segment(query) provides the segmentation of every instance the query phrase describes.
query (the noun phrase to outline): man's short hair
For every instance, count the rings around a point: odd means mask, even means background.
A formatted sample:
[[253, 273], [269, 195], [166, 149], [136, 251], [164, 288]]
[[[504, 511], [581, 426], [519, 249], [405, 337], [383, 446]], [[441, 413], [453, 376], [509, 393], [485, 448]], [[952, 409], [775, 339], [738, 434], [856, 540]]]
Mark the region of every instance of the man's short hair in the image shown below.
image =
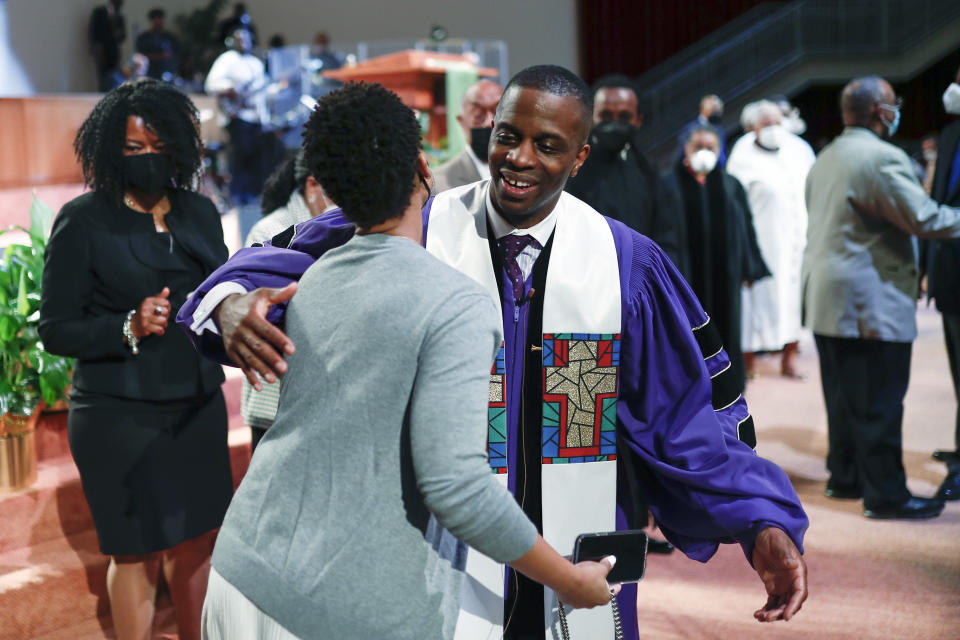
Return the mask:
[[163, 20], [165, 17], [165, 10], [161, 8], [153, 8], [147, 13], [148, 20], [153, 20], [158, 18]]
[[617, 73], [603, 76], [596, 81], [593, 85], [594, 97], [600, 89], [609, 88], [626, 88], [633, 92], [638, 99], [640, 95], [638, 86], [634, 80], [624, 74]]
[[884, 80], [878, 76], [866, 76], [851, 80], [844, 88], [841, 94], [840, 105], [842, 113], [852, 115], [859, 123], [868, 119], [875, 105], [884, 101]]
[[[585, 131], [589, 131], [593, 115], [593, 95], [589, 87], [580, 77], [563, 67], [555, 65], [535, 65], [521, 70], [511, 78], [504, 90], [504, 96], [513, 87], [533, 89], [562, 97], [573, 97], [580, 103]], [[497, 112], [498, 117], [504, 103], [501, 99]]]
[[412, 110], [404, 104], [396, 94], [376, 83], [352, 82], [322, 97], [305, 126], [303, 147], [308, 167], [327, 193], [341, 208], [345, 217], [361, 228], [369, 228], [402, 214], [409, 203], [415, 185], [420, 147], [420, 126]]

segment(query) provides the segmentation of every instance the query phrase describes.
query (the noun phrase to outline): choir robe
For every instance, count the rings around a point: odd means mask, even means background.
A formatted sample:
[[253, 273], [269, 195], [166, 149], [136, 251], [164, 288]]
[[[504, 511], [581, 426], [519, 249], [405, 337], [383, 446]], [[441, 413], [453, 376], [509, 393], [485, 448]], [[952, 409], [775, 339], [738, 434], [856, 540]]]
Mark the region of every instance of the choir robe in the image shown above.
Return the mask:
[[[693, 293], [667, 257], [651, 240], [606, 217], [612, 233], [619, 267], [622, 318], [616, 419], [617, 461], [616, 527], [625, 530], [647, 515], [636, 513], [636, 492], [646, 495], [663, 534], [689, 557], [705, 563], [722, 543], [739, 543], [750, 562], [756, 535], [769, 525], [784, 529], [801, 551], [808, 519], [784, 471], [754, 453], [753, 423], [744, 400], [730, 374], [730, 363], [715, 329]], [[354, 228], [335, 209], [278, 234], [267, 246], [242, 249], [200, 285], [178, 314], [176, 319], [203, 353], [228, 365], [220, 336], [206, 330], [196, 333], [194, 315], [207, 293], [218, 284], [232, 281], [248, 291], [261, 286], [278, 287], [298, 279], [317, 258], [350, 238]], [[515, 303], [512, 295], [502, 295], [507, 277], [501, 266], [498, 276], [505, 333], [504, 362], [508, 384], [506, 407], [508, 487], [518, 499], [523, 461], [518, 446], [521, 424], [536, 425], [528, 437], [539, 443], [539, 420], [521, 420], [524, 415], [536, 418], [541, 408], [541, 385], [528, 382], [542, 375], [542, 368], [529, 366], [541, 357], [531, 355], [540, 342], [536, 303]], [[636, 616], [637, 585], [625, 585], [618, 597], [626, 638], [639, 638]], [[546, 246], [525, 285], [529, 292], [553, 258]], [[539, 459], [529, 457], [527, 496], [537, 492], [528, 483], [539, 484]], [[267, 318], [280, 324], [285, 305], [276, 305]], [[540, 525], [539, 500], [526, 513]], [[423, 212], [425, 240], [429, 223], [431, 201]], [[523, 399], [524, 375], [532, 391]]]
[[744, 390], [746, 378], [742, 346], [741, 287], [771, 275], [759, 250], [746, 192], [738, 180], [718, 167], [707, 175], [706, 184], [701, 186], [681, 162], [663, 179], [680, 198], [677, 214], [685, 218], [689, 260], [688, 281], [703, 307], [715, 324], [731, 363], [731, 370], [740, 391]]

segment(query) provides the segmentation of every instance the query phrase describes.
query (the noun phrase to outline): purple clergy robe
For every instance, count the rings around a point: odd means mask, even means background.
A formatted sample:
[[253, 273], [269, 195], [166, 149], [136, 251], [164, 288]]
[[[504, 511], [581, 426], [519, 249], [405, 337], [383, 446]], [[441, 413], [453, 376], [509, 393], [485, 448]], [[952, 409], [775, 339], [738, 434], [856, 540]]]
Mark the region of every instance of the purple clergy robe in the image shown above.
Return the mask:
[[[722, 543], [739, 543], [750, 563], [755, 538], [761, 529], [774, 525], [785, 531], [801, 551], [808, 519], [787, 476], [778, 466], [756, 455], [751, 447], [738, 439], [738, 427], [749, 415], [742, 395], [715, 409], [711, 379], [728, 370], [729, 360], [722, 349], [704, 354], [696, 334], [711, 323], [696, 297], [671, 262], [652, 241], [608, 217], [618, 255], [622, 304], [620, 385], [617, 410], [617, 436], [640, 471], [631, 479], [643, 489], [664, 535], [689, 557], [705, 563]], [[202, 283], [178, 312], [177, 321], [203, 354], [229, 365], [220, 337], [209, 332], [198, 336], [188, 328], [199, 302], [216, 284], [228, 281], [241, 283], [248, 291], [261, 286], [282, 286], [298, 279], [318, 257], [352, 237], [353, 226], [336, 209], [297, 225], [296, 230], [275, 236], [274, 243], [287, 243], [288, 248], [270, 246], [241, 249]], [[515, 478], [520, 389], [528, 305], [523, 305], [515, 325], [512, 293], [504, 297], [505, 364], [510, 386], [507, 396], [508, 436], [508, 467]], [[618, 486], [617, 528], [630, 528], [628, 487]], [[636, 610], [636, 585], [625, 585], [618, 599], [622, 612]], [[637, 639], [636, 616], [626, 615], [623, 620], [626, 637]], [[269, 320], [281, 322], [283, 307], [272, 308]], [[432, 202], [424, 209], [424, 238]], [[626, 456], [618, 455], [618, 466]]]

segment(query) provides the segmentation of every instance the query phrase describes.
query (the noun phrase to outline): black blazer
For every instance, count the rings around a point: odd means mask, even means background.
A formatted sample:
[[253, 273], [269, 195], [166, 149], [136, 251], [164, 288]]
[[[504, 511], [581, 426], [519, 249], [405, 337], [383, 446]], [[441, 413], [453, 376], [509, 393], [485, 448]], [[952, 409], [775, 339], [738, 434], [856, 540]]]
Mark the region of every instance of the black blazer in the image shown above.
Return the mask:
[[[46, 252], [40, 310], [39, 333], [47, 352], [78, 358], [73, 380], [75, 390], [138, 400], [167, 400], [191, 398], [215, 391], [224, 380], [221, 367], [200, 357], [174, 321], [175, 313], [192, 289], [228, 258], [228, 250], [224, 244], [220, 216], [209, 198], [178, 190], [170, 195], [172, 208], [165, 218], [174, 242], [193, 260], [192, 264], [159, 247], [152, 217], [114, 204], [96, 193], [87, 193], [67, 203], [56, 217]], [[122, 339], [122, 326], [128, 311], [138, 307], [143, 299], [158, 293], [174, 279], [183, 283], [171, 289], [171, 317], [164, 336], [149, 335], [140, 342], [140, 353], [134, 357]]]
[[[928, 274], [928, 284], [929, 296], [935, 300], [937, 308], [943, 313], [960, 314], [960, 240], [935, 240], [930, 242], [923, 250], [927, 257], [921, 261]], [[960, 181], [948, 192], [949, 181], [960, 142], [960, 121], [955, 121], [943, 130], [938, 141], [938, 153], [931, 193], [931, 197], [939, 203], [954, 207], [960, 207]]]

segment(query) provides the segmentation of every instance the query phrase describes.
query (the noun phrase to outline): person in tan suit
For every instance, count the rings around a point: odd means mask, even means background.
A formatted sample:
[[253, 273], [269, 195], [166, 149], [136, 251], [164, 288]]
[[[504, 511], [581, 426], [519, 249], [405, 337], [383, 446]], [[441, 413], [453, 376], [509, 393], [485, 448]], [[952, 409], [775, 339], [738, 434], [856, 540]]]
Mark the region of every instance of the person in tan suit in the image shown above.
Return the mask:
[[464, 131], [468, 144], [462, 151], [434, 171], [435, 185], [435, 192], [441, 191], [490, 178], [490, 171], [487, 165], [487, 149], [493, 124], [493, 120], [503, 89], [499, 84], [490, 80], [482, 79], [468, 88], [464, 95], [461, 105], [461, 113], [457, 117], [458, 122]]
[[889, 83], [876, 76], [854, 79], [844, 89], [840, 101], [845, 131], [822, 151], [808, 175], [805, 191], [809, 217], [808, 240], [802, 265], [803, 325], [813, 331], [820, 359], [821, 375], [828, 420], [829, 449], [826, 462], [830, 477], [824, 494], [835, 499], [863, 499], [864, 515], [870, 518], [933, 518], [944, 509], [941, 499], [913, 497], [907, 489], [902, 459], [903, 398], [907, 389], [912, 342], [917, 334], [915, 312], [919, 284], [915, 237], [960, 237], [960, 209], [939, 205], [928, 197], [912, 171], [910, 160], [902, 150], [886, 141], [897, 129], [901, 104]]

